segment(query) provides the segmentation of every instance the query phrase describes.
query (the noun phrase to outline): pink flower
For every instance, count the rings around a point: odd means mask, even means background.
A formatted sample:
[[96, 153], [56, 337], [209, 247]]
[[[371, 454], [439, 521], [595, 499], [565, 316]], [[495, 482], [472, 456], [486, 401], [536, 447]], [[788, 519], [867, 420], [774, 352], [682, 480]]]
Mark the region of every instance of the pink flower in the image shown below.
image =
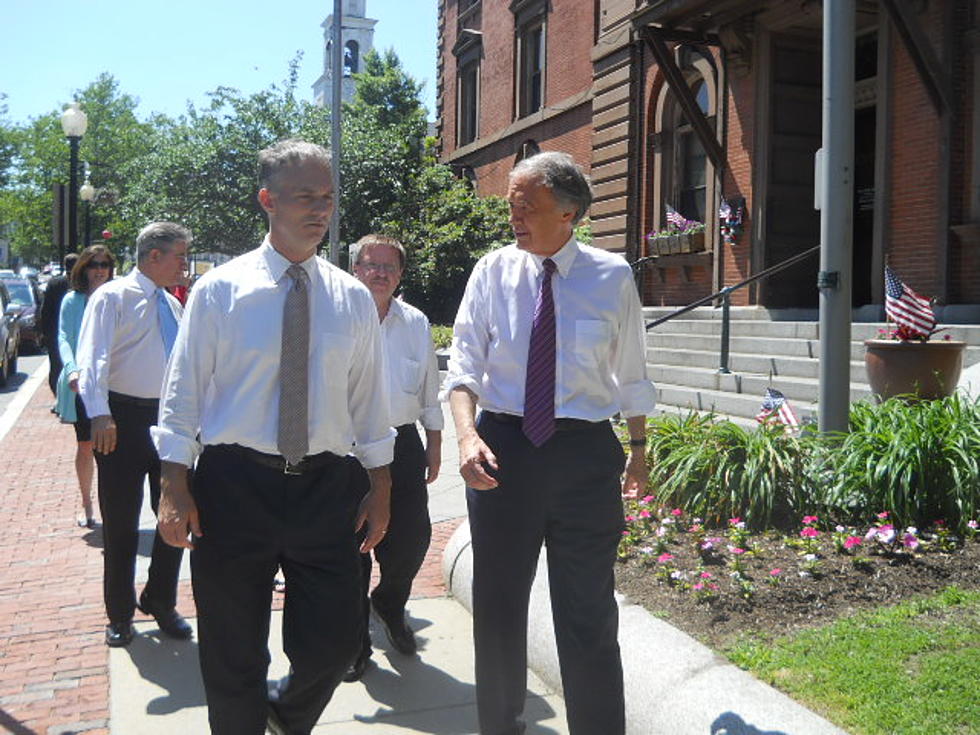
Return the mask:
[[731, 553], [735, 555], [741, 555], [745, 553], [745, 549], [737, 547], [732, 547], [730, 546], [728, 550]]
[[860, 537], [851, 535], [847, 537], [844, 542], [844, 548], [848, 550], [861, 545], [862, 541]]
[[809, 526], [802, 529], [799, 535], [804, 538], [810, 538], [810, 539], [818, 537], [820, 534], [819, 530]]
[[896, 533], [894, 527], [890, 524], [885, 524], [879, 528], [876, 535], [877, 539], [883, 543], [888, 544], [892, 543], [896, 537]]
[[651, 495], [646, 495], [648, 496], [644, 496], [640, 502], [644, 504], [649, 504], [653, 502], [655, 498]]
[[703, 583], [697, 582], [699, 583], [695, 583], [692, 587], [693, 590], [698, 591], [702, 590], [704, 586]]
[[889, 517], [889, 513], [888, 511], [884, 511], [877, 514], [877, 518], [881, 520], [885, 520]]
[[621, 531], [621, 535], [625, 537], [630, 535], [630, 531], [626, 530]]
[[977, 520], [971, 520], [969, 521], [968, 521], [967, 525], [970, 529], [977, 530], [980, 525]]
[[717, 591], [720, 587], [715, 583], [709, 583], [708, 585], [709, 589], [713, 591]]
[[906, 533], [903, 537], [902, 542], [905, 547], [909, 549], [914, 551], [919, 547], [920, 543], [918, 539], [914, 534], [910, 533]]
[[729, 519], [729, 523], [733, 526], [737, 526], [742, 522], [740, 517], [734, 517]]
[[711, 573], [704, 571], [706, 572], [701, 572], [699, 576], [703, 579], [708, 579], [712, 578], [712, 577]]
[[871, 527], [867, 532], [864, 537], [865, 541], [870, 541], [874, 539], [878, 532], [879, 528], [877, 527]]
[[778, 576], [782, 573], [782, 569], [778, 568], [773, 568], [775, 569], [770, 570], [769, 574], [774, 577]]
[[671, 511], [671, 515], [675, 517], [680, 517], [683, 513], [683, 512], [680, 508], [676, 508]]
[[818, 521], [818, 516], [813, 515], [803, 516], [803, 523], [808, 525], [814, 523]]
[[704, 530], [703, 529], [699, 524], [696, 524], [691, 526], [688, 530], [688, 532], [693, 533], [698, 533]]
[[635, 516], [631, 515], [627, 515], [625, 518], [626, 523], [627, 522], [631, 522], [635, 520], [636, 519]]
[[669, 553], [663, 553], [657, 558], [658, 563], [667, 563], [673, 560], [674, 556]]
[[700, 544], [700, 549], [705, 550], [710, 550], [714, 548], [713, 540], [707, 539]]
[[644, 509], [640, 511], [639, 516], [640, 518], [647, 519], [651, 517], [651, 514], [649, 510]]

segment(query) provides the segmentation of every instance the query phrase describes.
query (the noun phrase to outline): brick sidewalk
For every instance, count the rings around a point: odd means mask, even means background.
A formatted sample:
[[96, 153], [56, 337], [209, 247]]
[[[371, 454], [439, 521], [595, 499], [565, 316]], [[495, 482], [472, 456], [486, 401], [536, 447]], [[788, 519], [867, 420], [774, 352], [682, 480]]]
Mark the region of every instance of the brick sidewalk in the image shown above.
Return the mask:
[[[73, 524], [78, 498], [74, 469], [74, 430], [60, 423], [49, 411], [52, 400], [46, 385], [42, 383], [13, 428], [0, 443], [3, 470], [0, 480], [4, 503], [0, 509], [0, 683], [0, 728], [15, 735], [106, 735], [109, 731], [109, 706], [108, 650], [103, 641], [105, 622], [101, 590], [102, 568], [100, 530], [81, 529]], [[441, 570], [442, 550], [461, 519], [434, 524], [430, 549], [412, 592], [415, 597], [445, 596]], [[179, 593], [178, 608], [189, 617], [195, 614], [189, 582], [183, 581]]]

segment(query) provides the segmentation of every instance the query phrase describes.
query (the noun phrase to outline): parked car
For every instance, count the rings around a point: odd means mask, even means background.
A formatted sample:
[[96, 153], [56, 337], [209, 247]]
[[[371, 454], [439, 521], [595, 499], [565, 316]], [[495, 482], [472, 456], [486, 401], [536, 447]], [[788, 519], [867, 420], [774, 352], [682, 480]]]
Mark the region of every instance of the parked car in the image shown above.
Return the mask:
[[40, 325], [40, 310], [41, 296], [38, 288], [31, 280], [19, 278], [13, 279], [3, 279], [9, 293], [11, 303], [19, 307], [19, 317], [20, 339], [31, 347], [34, 352], [40, 351], [43, 346], [43, 337]]
[[20, 330], [19, 318], [21, 309], [13, 303], [4, 279], [0, 279], [0, 306], [3, 310], [0, 314], [0, 357], [0, 386], [6, 386], [10, 376], [16, 373], [19, 350]]

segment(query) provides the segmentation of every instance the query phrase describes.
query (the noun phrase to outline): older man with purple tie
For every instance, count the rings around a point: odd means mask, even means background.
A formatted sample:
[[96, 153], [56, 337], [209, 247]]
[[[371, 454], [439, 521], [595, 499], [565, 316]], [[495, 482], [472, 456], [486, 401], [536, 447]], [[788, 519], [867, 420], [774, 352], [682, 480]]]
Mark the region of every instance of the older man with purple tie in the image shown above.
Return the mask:
[[[508, 196], [516, 243], [487, 254], [475, 265], [456, 318], [449, 373], [443, 389], [451, 404], [459, 442], [461, 473], [466, 482], [474, 563], [473, 600], [478, 715], [481, 735], [519, 735], [526, 693], [526, 636], [529, 594], [542, 543], [547, 546], [551, 600], [569, 728], [571, 735], [622, 735], [625, 729], [622, 667], [617, 639], [618, 613], [614, 595], [613, 565], [623, 525], [621, 493], [634, 494], [646, 483], [645, 416], [655, 407], [655, 390], [646, 375], [641, 307], [628, 264], [621, 257], [577, 242], [572, 230], [591, 204], [591, 184], [569, 155], [549, 151], [521, 161], [511, 172]], [[631, 449], [628, 461], [608, 419], [618, 413], [627, 419]]]

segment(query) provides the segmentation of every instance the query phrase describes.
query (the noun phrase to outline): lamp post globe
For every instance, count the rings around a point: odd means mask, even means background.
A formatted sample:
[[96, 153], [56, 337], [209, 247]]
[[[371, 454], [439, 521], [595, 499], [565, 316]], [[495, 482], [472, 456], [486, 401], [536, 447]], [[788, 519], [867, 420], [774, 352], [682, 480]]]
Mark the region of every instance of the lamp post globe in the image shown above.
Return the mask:
[[85, 181], [79, 190], [79, 196], [84, 203], [84, 247], [88, 248], [91, 244], [90, 221], [90, 206], [96, 195], [96, 189], [90, 182], [86, 173]]
[[[61, 117], [61, 126], [70, 146], [68, 209], [68, 234], [69, 246], [72, 252], [78, 251], [77, 208], [78, 184], [77, 180], [78, 168], [78, 149], [80, 140], [87, 130], [87, 116], [81, 109], [78, 102], [72, 102], [64, 111]], [[59, 241], [59, 260], [63, 260], [64, 254], [62, 244]]]

